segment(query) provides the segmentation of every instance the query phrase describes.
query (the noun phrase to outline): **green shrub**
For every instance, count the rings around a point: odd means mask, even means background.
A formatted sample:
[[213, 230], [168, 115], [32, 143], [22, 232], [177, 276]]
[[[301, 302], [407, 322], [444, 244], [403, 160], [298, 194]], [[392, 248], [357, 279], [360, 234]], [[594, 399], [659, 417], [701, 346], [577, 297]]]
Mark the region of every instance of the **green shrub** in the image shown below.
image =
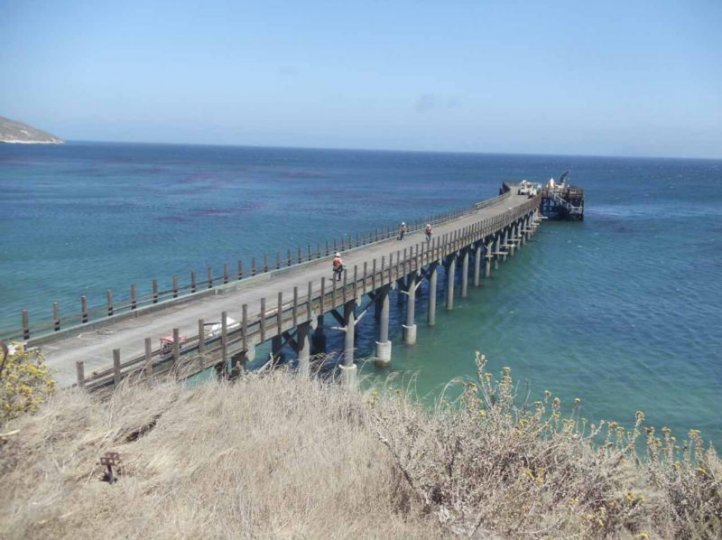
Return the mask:
[[55, 387], [53, 379], [49, 374], [42, 355], [35, 349], [27, 349], [21, 344], [14, 344], [6, 345], [2, 342], [2, 350], [0, 350], [0, 425], [25, 412], [35, 412], [53, 391]]

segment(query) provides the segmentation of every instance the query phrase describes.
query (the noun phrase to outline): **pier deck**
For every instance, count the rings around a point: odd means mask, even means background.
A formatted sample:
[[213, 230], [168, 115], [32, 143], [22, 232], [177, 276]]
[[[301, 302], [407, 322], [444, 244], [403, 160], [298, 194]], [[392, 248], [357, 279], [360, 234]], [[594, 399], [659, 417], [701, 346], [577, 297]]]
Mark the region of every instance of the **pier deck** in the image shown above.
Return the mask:
[[[141, 356], [147, 352], [145, 342], [148, 337], [154, 348], [158, 347], [161, 338], [172, 334], [174, 328], [183, 336], [199, 335], [198, 324], [199, 318], [208, 323], [221, 321], [222, 311], [237, 321], [241, 321], [241, 306], [245, 304], [249, 313], [257, 319], [262, 299], [265, 303], [265, 313], [272, 313], [277, 305], [278, 292], [282, 293], [285, 302], [300, 291], [305, 296], [310, 287], [314, 294], [320, 294], [321, 280], [325, 278], [327, 292], [331, 284], [331, 257], [264, 273], [216, 287], [211, 294], [199, 294], [184, 301], [161, 303], [149, 309], [138, 308], [133, 316], [82, 326], [30, 340], [30, 346], [37, 342], [55, 379], [60, 386], [69, 386], [77, 382], [76, 362], [83, 362], [85, 377], [99, 371], [107, 370], [113, 366], [113, 350], [120, 350], [123, 359]], [[494, 224], [494, 218], [509, 216], [509, 222], [536, 215], [538, 199], [531, 205], [529, 197], [513, 193], [499, 198], [490, 205], [434, 226], [434, 242], [427, 244], [422, 231], [409, 234], [401, 241], [390, 239], [343, 251], [344, 264], [347, 271], [364, 267], [370, 268], [374, 262], [416, 249], [418, 265], [419, 247], [439, 246], [439, 240], [452, 239], [456, 231], [471, 230], [474, 225]], [[521, 241], [503, 236], [504, 243], [500, 249], [501, 228], [509, 229], [509, 223], [502, 224], [498, 218], [499, 231], [478, 229], [480, 242], [496, 236], [496, 254], [487, 258], [502, 258], [500, 250]], [[468, 274], [468, 258], [464, 264]]]

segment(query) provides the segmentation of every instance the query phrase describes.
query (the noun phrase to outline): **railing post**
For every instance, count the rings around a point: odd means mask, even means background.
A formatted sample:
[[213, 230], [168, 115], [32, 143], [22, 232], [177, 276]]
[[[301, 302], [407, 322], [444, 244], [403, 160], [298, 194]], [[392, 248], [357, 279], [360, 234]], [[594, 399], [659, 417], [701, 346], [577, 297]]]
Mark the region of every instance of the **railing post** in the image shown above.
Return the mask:
[[363, 283], [362, 294], [366, 294], [367, 290], [367, 280], [368, 262], [364, 260], [363, 271]]
[[223, 283], [226, 284], [229, 282], [229, 268], [227, 263], [224, 263], [223, 268]]
[[257, 272], [256, 267], [256, 261], [255, 257], [252, 258], [251, 275], [254, 276], [255, 276]]
[[208, 265], [207, 270], [207, 288], [210, 289], [213, 287], [213, 278], [212, 267]]
[[267, 254], [264, 254], [264, 273], [267, 273], [269, 270], [268, 258]]
[[137, 307], [137, 292], [136, 287], [135, 285], [131, 285], [130, 290], [131, 306], [131, 310], [135, 310]]
[[152, 359], [152, 342], [150, 337], [146, 337], [144, 342], [145, 356], [145, 362], [144, 369], [146, 377], [150, 376], [153, 372]]
[[23, 338], [26, 340], [30, 338], [29, 312], [28, 309], [22, 309], [22, 326]]
[[280, 269], [280, 252], [277, 251], [276, 256], [276, 269]]
[[324, 308], [325, 294], [326, 284], [325, 286], [326, 278], [324, 277], [321, 278], [321, 282], [320, 303], [319, 316], [322, 316], [324, 313]]
[[306, 304], [307, 310], [306, 308], [307, 314], [307, 320], [310, 321], [312, 316], [312, 281], [309, 281], [308, 284], [307, 300]]
[[243, 350], [246, 351], [248, 350], [248, 335], [247, 337], [248, 331], [248, 313], [247, 304], [242, 304], [242, 336]]
[[120, 384], [121, 380], [120, 363], [121, 365], [120, 356], [120, 349], [113, 349], [113, 374], [114, 384], [116, 387]]
[[227, 312], [223, 311], [221, 315], [221, 348], [222, 370], [222, 376], [226, 377], [228, 373], [228, 368], [227, 361], [228, 363], [227, 352], [227, 342], [228, 338], [227, 333]]
[[283, 299], [282, 292], [279, 290], [277, 298], [277, 312], [276, 316], [277, 326], [277, 336], [281, 336], [282, 332], [282, 327], [283, 319], [282, 315], [283, 307]]
[[82, 295], [84, 296], [81, 296], [81, 322], [83, 323], [87, 323], [89, 319], [88, 310], [88, 304], [86, 296]]
[[54, 331], [58, 331], [61, 329], [61, 325], [60, 310], [58, 302], [54, 302], [53, 305], [53, 323]]
[[191, 293], [195, 293], [197, 290], [196, 276], [196, 272], [192, 270], [191, 275], [191, 283], [190, 287], [191, 289]]
[[172, 297], [177, 299], [178, 295], [178, 279], [176, 275], [172, 276]]
[[158, 284], [157, 279], [153, 279], [152, 282], [152, 303], [155, 304], [158, 302], [158, 295], [159, 297], [158, 288]]
[[298, 323], [298, 287], [294, 285], [293, 292], [293, 306], [292, 310], [293, 324], [293, 328], [297, 327]]
[[77, 380], [78, 386], [82, 388], [85, 386], [84, 369], [84, 362], [82, 361], [76, 361], [76, 368]]
[[201, 355], [205, 350], [205, 324], [204, 319], [198, 319], [198, 351]]
[[287, 250], [287, 265], [288, 267], [292, 266], [292, 260], [291, 251], [289, 247]]
[[173, 366], [177, 375], [177, 370], [179, 366], [180, 356], [180, 334], [178, 328], [173, 328]]
[[111, 289], [107, 289], [106, 293], [107, 301], [107, 315], [112, 317], [113, 313], [113, 300], [112, 291]]
[[237, 279], [240, 280], [243, 278], [243, 264], [242, 260], [238, 260], [238, 270]]
[[260, 319], [259, 323], [260, 329], [260, 340], [262, 344], [265, 340], [265, 330], [266, 308], [266, 301], [265, 297], [260, 299]]

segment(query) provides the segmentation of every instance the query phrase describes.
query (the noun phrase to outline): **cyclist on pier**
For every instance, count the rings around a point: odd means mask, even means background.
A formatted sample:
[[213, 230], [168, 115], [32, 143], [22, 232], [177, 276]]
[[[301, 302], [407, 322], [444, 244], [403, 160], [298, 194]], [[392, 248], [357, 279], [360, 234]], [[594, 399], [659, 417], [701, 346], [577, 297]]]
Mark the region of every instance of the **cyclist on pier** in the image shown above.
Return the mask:
[[333, 268], [333, 272], [336, 280], [340, 280], [343, 272], [343, 264], [341, 256], [339, 252], [337, 252], [333, 260], [332, 264]]

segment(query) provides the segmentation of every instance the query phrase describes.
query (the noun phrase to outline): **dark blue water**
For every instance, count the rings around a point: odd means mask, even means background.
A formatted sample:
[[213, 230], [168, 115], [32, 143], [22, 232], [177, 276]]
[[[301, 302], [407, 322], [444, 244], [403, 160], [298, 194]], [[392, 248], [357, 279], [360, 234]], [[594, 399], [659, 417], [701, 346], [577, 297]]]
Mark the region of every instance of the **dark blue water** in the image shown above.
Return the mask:
[[[410, 349], [395, 341], [393, 369], [418, 374], [417, 387], [422, 394], [433, 392], [453, 377], [474, 375], [473, 351], [485, 352], [493, 369], [509, 366], [519, 382], [529, 380], [534, 395], [548, 388], [568, 403], [581, 396], [586, 417], [631, 421], [636, 410], [643, 409], [652, 424], [671, 426], [681, 438], [688, 428], [698, 428], [719, 446], [722, 441], [722, 255], [722, 161], [342, 151], [145, 145], [69, 144], [62, 146], [0, 145], [0, 191], [4, 203], [0, 220], [0, 328], [18, 327], [21, 308], [28, 307], [33, 321], [49, 317], [52, 301], [59, 301], [64, 312], [77, 311], [82, 293], [94, 304], [103, 304], [107, 287], [122, 299], [132, 282], [145, 292], [155, 277], [167, 288], [174, 273], [186, 281], [191, 269], [202, 275], [210, 264], [219, 275], [223, 265], [293, 248], [430, 215], [495, 195], [502, 179], [525, 178], [543, 181], [570, 168], [574, 182], [586, 188], [586, 220], [582, 223], [545, 223], [533, 241], [452, 313], [440, 312], [434, 330], [420, 325], [418, 345]], [[363, 323], [358, 346], [362, 354], [373, 350], [373, 317]], [[400, 338], [400, 326], [391, 334]]]

